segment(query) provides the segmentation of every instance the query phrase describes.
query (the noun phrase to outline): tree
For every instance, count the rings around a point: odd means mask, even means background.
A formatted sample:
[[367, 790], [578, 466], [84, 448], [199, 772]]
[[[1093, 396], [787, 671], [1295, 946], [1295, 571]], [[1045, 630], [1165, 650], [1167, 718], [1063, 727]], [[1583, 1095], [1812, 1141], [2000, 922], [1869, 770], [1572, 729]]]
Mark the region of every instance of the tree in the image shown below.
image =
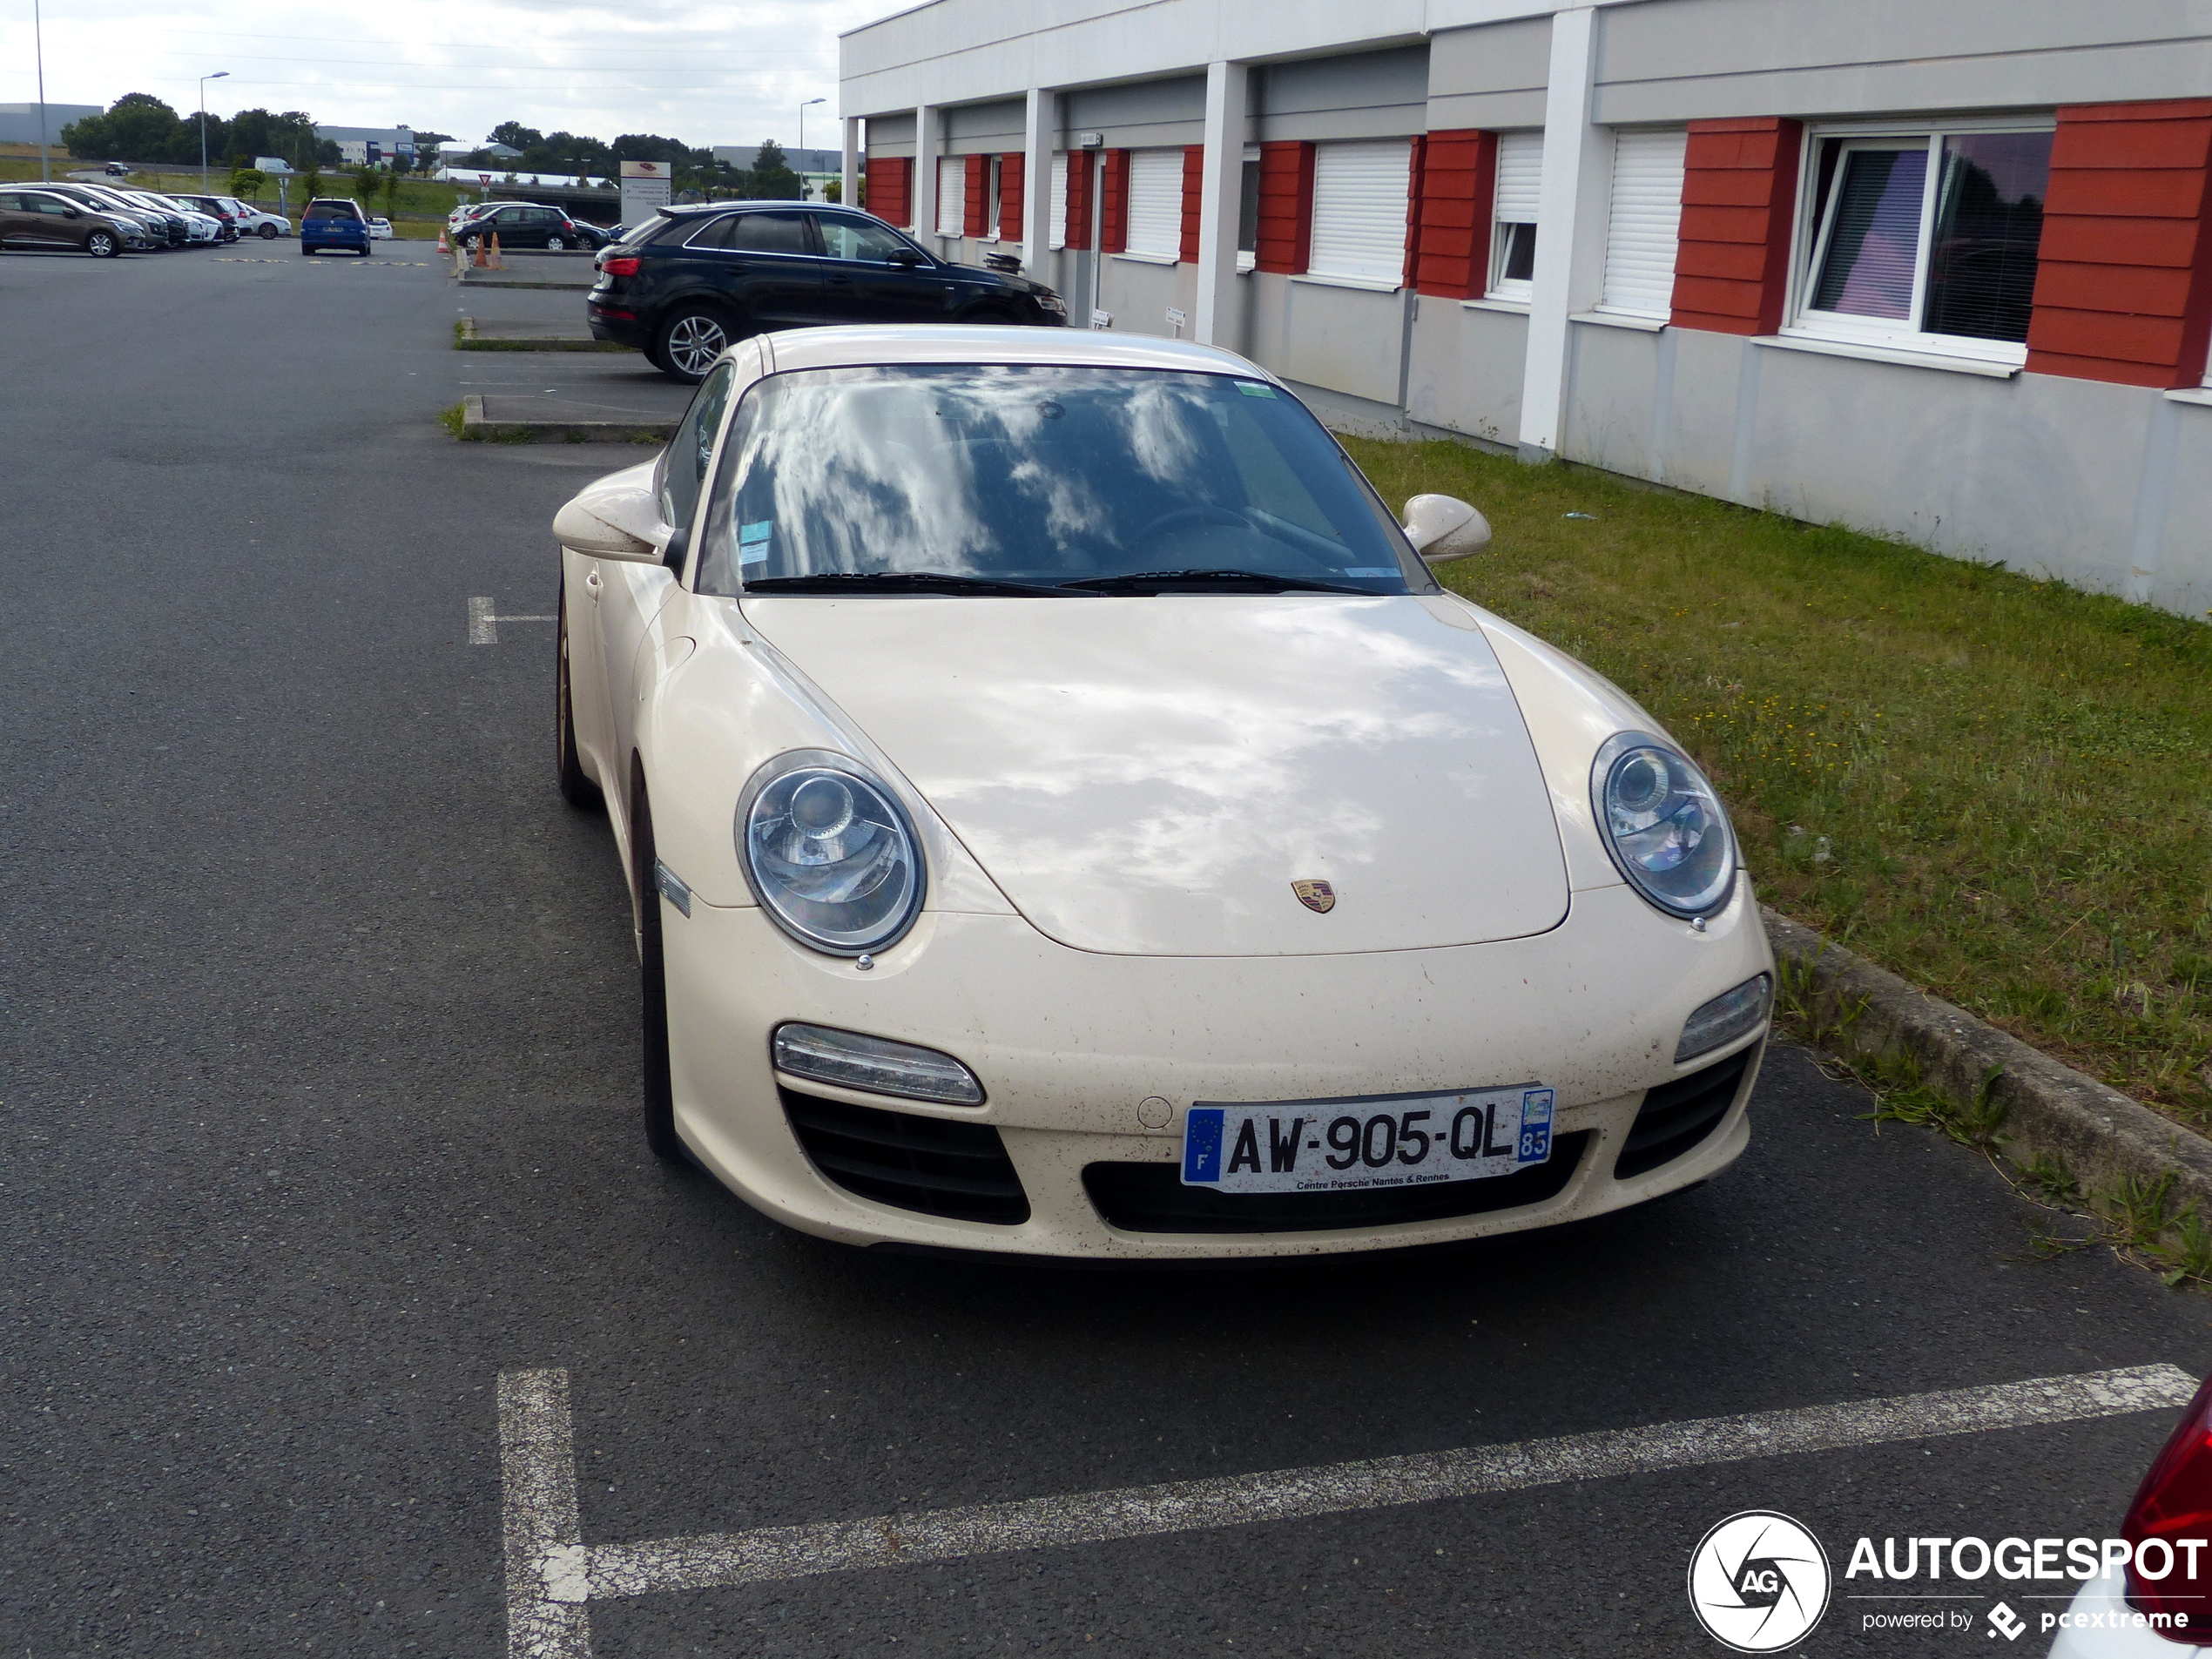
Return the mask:
[[801, 199], [804, 194], [804, 184], [799, 175], [790, 168], [785, 152], [778, 142], [771, 138], [763, 142], [757, 151], [751, 176], [750, 194], [756, 199]]
[[518, 151], [525, 152], [544, 143], [543, 135], [536, 129], [525, 126], [515, 120], [502, 121], [492, 129], [488, 136], [491, 142], [508, 145]]
[[323, 180], [319, 166], [311, 164], [302, 175], [303, 205], [318, 198], [321, 193]]
[[384, 203], [388, 215], [396, 214], [400, 179], [399, 173], [395, 169], [384, 174], [381, 181]]
[[233, 168], [229, 183], [229, 192], [232, 196], [258, 202], [259, 192], [268, 184], [267, 174], [249, 165]]
[[168, 104], [152, 95], [133, 92], [118, 98], [104, 115], [85, 118], [64, 126], [60, 136], [72, 155], [83, 159], [182, 160], [184, 149], [190, 147], [192, 159], [197, 160], [196, 130], [187, 147], [185, 125]]
[[376, 170], [365, 166], [355, 172], [353, 182], [353, 193], [365, 214], [373, 205], [380, 189], [381, 181]]

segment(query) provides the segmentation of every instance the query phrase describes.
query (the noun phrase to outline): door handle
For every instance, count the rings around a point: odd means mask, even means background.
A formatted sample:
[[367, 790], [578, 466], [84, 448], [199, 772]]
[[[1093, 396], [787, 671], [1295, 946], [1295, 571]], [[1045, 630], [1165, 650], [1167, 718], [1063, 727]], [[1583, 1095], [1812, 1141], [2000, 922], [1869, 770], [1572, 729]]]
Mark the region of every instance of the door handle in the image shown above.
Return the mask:
[[588, 571], [584, 579], [584, 584], [591, 598], [596, 602], [600, 598], [603, 586], [603, 579], [596, 568]]

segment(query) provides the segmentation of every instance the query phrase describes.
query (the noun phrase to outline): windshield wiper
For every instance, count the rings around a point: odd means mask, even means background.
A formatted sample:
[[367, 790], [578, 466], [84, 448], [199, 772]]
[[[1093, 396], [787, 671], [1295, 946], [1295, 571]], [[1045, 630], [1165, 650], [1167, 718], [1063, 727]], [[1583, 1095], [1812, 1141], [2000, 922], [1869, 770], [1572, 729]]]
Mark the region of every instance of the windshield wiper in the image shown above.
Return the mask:
[[1061, 584], [1063, 588], [1098, 593], [1143, 593], [1165, 587], [1217, 587], [1224, 590], [1264, 592], [1324, 592], [1372, 597], [1369, 590], [1270, 573], [1232, 569], [1189, 569], [1150, 571], [1077, 580]]
[[883, 592], [926, 592], [985, 597], [1067, 597], [1062, 586], [962, 576], [936, 571], [884, 571], [877, 572], [832, 572], [743, 580], [745, 593], [830, 594], [855, 590]]

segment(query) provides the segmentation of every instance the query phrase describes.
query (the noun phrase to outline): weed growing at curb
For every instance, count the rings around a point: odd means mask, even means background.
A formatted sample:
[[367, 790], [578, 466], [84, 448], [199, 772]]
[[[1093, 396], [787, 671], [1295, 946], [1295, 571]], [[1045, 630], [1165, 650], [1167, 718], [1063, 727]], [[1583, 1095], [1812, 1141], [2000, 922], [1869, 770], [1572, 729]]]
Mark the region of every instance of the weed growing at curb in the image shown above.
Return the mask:
[[476, 441], [476, 435], [467, 431], [465, 424], [466, 413], [464, 403], [458, 402], [439, 412], [438, 420], [454, 438], [463, 441]]

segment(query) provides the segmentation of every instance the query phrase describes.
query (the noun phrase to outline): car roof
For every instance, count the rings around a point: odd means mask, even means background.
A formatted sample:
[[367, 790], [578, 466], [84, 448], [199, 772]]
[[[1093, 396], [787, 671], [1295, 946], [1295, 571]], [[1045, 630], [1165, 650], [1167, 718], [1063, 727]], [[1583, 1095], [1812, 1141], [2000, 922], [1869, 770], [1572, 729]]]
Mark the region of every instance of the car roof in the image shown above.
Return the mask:
[[672, 218], [688, 217], [712, 212], [725, 212], [738, 209], [804, 209], [808, 211], [836, 212], [841, 211], [840, 205], [780, 199], [727, 199], [704, 203], [671, 204], [658, 209], [663, 215]]
[[990, 325], [854, 325], [808, 327], [762, 336], [771, 372], [820, 368], [918, 363], [1090, 366], [1227, 374], [1277, 383], [1275, 377], [1233, 353], [1187, 341], [1099, 331]]

